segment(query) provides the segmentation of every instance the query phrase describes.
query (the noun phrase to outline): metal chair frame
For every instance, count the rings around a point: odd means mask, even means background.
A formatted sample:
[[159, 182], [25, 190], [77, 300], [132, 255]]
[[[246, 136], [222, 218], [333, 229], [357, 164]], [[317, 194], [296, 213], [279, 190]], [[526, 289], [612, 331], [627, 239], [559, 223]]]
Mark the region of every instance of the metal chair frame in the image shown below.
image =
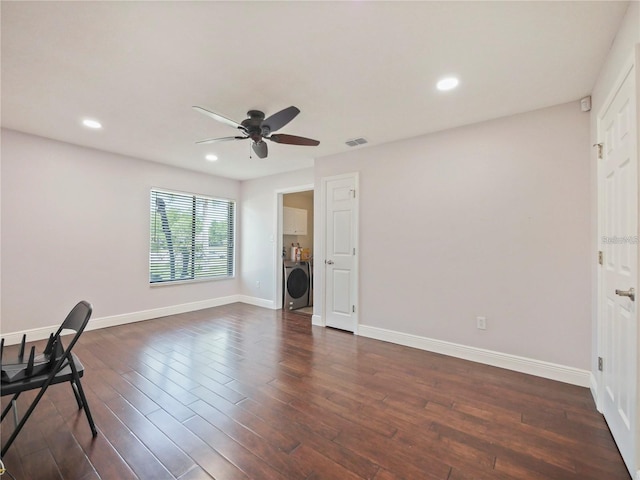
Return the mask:
[[[80, 301], [70, 312], [55, 334], [51, 335], [44, 353], [49, 359], [49, 366], [45, 372], [30, 376], [33, 370], [35, 347], [32, 347], [31, 354], [25, 368], [27, 376], [21, 380], [9, 383], [3, 382], [0, 387], [2, 396], [13, 395], [12, 399], [2, 412], [0, 423], [4, 420], [9, 411], [13, 408], [16, 427], [1, 450], [0, 458], [4, 456], [24, 426], [48, 388], [52, 385], [66, 382], [70, 382], [79, 408], [84, 410], [93, 436], [98, 435], [80, 379], [84, 373], [84, 368], [76, 355], [72, 353], [72, 349], [87, 325], [92, 312], [92, 307], [87, 301]], [[18, 419], [17, 406], [16, 401], [22, 392], [37, 389], [41, 389], [21, 419]], [[62, 330], [73, 329], [75, 333], [66, 349], [62, 346], [61, 336]], [[23, 359], [26, 336], [23, 336], [22, 343], [18, 359], [21, 364]], [[0, 360], [2, 360], [4, 338], [0, 346]]]

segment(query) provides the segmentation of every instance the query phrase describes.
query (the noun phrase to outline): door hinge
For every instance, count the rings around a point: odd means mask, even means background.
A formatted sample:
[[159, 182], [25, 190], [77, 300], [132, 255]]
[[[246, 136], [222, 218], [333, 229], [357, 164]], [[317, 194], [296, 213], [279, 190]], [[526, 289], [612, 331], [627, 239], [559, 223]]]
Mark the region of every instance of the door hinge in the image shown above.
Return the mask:
[[598, 357], [598, 369], [599, 371], [603, 371], [603, 359], [602, 357]]
[[354, 246], [353, 251], [353, 255], [357, 254], [356, 253], [356, 249]]
[[351, 189], [351, 191], [354, 199], [355, 197], [356, 199], [356, 191], [355, 189]]
[[603, 253], [604, 252], [600, 251], [598, 253], [598, 263], [601, 265], [603, 265]]
[[355, 305], [352, 305], [352, 313], [355, 313], [356, 309], [355, 310]]
[[593, 145], [596, 147], [597, 147], [597, 157], [598, 159], [602, 159], [603, 157], [603, 143], [598, 143]]

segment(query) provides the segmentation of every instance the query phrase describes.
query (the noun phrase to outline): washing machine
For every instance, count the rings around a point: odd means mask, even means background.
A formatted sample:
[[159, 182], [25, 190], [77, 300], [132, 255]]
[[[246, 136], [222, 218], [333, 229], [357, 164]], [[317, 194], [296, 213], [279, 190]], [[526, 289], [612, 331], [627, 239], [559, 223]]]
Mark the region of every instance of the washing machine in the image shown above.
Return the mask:
[[308, 306], [309, 302], [310, 276], [309, 262], [303, 261], [294, 261], [284, 260], [284, 274], [283, 279], [284, 283], [283, 294], [284, 294], [283, 309], [292, 310]]

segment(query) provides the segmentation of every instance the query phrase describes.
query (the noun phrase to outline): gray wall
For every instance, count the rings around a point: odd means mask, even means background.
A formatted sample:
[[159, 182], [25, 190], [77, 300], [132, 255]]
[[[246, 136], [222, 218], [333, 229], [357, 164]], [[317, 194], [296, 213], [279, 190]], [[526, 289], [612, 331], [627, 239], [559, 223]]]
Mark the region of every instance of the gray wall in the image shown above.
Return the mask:
[[[320, 192], [321, 178], [348, 172], [359, 172], [360, 232], [360, 264], [359, 319], [365, 325], [535, 359], [588, 370], [591, 345], [590, 294], [589, 114], [581, 112], [578, 101], [554, 107], [316, 160], [316, 192]], [[321, 314], [322, 269], [316, 268], [315, 313]], [[488, 330], [477, 330], [475, 317], [487, 316]], [[322, 264], [322, 253], [316, 250], [316, 266]], [[316, 237], [323, 235], [316, 221]]]
[[239, 294], [239, 279], [221, 280], [190, 284], [151, 287], [148, 282], [149, 228], [149, 196], [151, 187], [188, 192], [239, 200], [240, 182], [50, 140], [3, 129], [2, 137], [2, 334], [59, 324], [73, 305], [82, 298], [94, 305], [94, 318], [138, 312]]

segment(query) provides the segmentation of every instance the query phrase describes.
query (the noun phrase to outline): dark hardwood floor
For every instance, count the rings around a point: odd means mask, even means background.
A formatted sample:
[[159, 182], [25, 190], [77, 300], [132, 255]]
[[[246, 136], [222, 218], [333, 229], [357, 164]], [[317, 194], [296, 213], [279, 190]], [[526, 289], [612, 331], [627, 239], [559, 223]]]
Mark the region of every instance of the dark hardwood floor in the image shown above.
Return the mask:
[[[399, 479], [480, 480], [489, 479], [626, 480], [630, 479], [609, 432], [587, 389], [352, 335], [344, 332], [311, 326], [309, 317], [237, 304], [84, 333], [75, 350], [87, 369], [83, 382], [99, 433], [95, 440], [68, 384], [51, 387], [3, 461], [16, 480], [65, 479], [222, 479], [285, 479], [388, 480]], [[6, 440], [9, 428], [2, 428], [2, 438]], [[27, 398], [20, 401], [23, 412]]]

